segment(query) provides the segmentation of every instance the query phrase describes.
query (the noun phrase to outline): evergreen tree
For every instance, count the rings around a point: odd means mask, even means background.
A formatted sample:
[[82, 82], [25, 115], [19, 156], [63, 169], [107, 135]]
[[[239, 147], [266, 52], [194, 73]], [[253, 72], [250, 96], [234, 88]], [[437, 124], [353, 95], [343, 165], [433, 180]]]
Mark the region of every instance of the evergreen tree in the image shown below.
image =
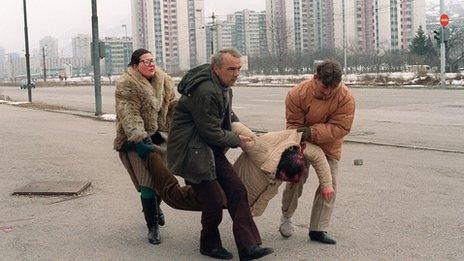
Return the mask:
[[422, 26], [419, 26], [417, 33], [412, 41], [412, 42], [409, 47], [410, 52], [418, 56], [423, 56], [427, 54], [427, 38], [422, 28]]

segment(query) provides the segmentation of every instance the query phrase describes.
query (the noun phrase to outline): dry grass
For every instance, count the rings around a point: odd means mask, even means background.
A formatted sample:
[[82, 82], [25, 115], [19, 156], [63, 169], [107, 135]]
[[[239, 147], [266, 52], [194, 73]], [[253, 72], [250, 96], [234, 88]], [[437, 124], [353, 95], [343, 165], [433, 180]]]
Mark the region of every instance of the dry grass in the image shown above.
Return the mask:
[[39, 109], [44, 110], [66, 110], [67, 108], [63, 106], [59, 105], [53, 105], [40, 102], [34, 102], [32, 103], [27, 103], [16, 105], [20, 107]]
[[11, 98], [9, 96], [0, 94], [0, 100], [11, 101]]

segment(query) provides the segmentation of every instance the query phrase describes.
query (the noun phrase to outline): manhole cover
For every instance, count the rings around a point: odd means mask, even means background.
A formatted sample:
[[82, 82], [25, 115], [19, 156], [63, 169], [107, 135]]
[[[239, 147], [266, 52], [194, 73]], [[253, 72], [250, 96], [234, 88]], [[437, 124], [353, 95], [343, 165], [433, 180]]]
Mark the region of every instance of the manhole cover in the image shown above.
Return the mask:
[[84, 181], [35, 181], [37, 182], [32, 182], [22, 187], [16, 189], [13, 193], [13, 195], [76, 195], [80, 193], [90, 186], [92, 182]]

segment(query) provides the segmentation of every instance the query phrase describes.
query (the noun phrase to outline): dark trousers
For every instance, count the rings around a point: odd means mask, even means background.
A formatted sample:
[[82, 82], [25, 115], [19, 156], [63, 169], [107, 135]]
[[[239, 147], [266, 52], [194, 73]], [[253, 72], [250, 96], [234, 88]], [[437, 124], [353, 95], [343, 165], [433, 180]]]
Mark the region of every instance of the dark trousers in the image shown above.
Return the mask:
[[202, 228], [200, 240], [200, 249], [210, 250], [222, 246], [220, 235], [218, 227], [222, 220], [222, 213], [223, 207], [222, 190], [227, 197], [227, 208], [233, 222], [233, 232], [236, 244], [239, 251], [253, 244], [261, 244], [261, 239], [257, 228], [252, 218], [248, 202], [246, 189], [222, 150], [215, 149], [214, 152], [217, 176], [217, 180], [203, 181], [198, 184], [189, 183], [196, 193], [202, 208], [202, 215], [201, 220]]
[[196, 211], [201, 211], [201, 205], [196, 194], [191, 186], [180, 186], [178, 181], [166, 166], [159, 153], [150, 153], [147, 157], [145, 164], [146, 167], [152, 176], [154, 181], [154, 187], [162, 200], [171, 207], [176, 209]]

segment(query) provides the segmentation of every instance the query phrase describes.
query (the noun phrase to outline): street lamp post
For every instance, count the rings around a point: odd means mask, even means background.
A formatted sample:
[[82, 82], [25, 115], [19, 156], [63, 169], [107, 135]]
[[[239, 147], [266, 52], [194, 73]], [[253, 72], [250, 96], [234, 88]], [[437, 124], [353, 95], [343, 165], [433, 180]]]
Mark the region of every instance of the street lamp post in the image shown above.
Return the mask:
[[[440, 73], [440, 83], [441, 87], [445, 87], [446, 74], [446, 67], [445, 69], [446, 64], [446, 60], [445, 56], [446, 54], [444, 38], [445, 36], [445, 28], [442, 24], [441, 26], [441, 30], [440, 43]], [[445, 11], [444, 0], [440, 0], [440, 15], [445, 13]]]
[[211, 35], [212, 35], [211, 40], [211, 53], [213, 56], [214, 52], [214, 33], [216, 28], [215, 27], [215, 20], [216, 16], [215, 16], [213, 11], [211, 18], [212, 18]]
[[100, 67], [100, 61], [99, 46], [100, 44], [98, 30], [98, 24], [97, 7], [96, 0], [91, 0], [92, 8], [92, 15], [91, 19], [92, 23], [92, 45], [94, 77], [95, 97], [95, 104], [96, 108], [95, 115], [99, 117], [102, 113], [102, 103], [101, 90]]
[[342, 7], [343, 11], [342, 15], [343, 25], [343, 49], [344, 61], [344, 65], [343, 69], [345, 77], [346, 77], [347, 71], [347, 52], [346, 47], [347, 49], [346, 34], [346, 27], [345, 6], [345, 0], [342, 0]]
[[46, 67], [45, 52], [45, 47], [42, 47], [42, 51], [43, 65], [43, 74], [44, 82], [46, 82], [47, 75], [46, 74]]
[[29, 102], [32, 102], [31, 83], [30, 63], [29, 45], [28, 38], [27, 16], [26, 5], [26, 0], [23, 0], [24, 21], [24, 25], [25, 43], [25, 51], [26, 65], [27, 79], [28, 99]]

